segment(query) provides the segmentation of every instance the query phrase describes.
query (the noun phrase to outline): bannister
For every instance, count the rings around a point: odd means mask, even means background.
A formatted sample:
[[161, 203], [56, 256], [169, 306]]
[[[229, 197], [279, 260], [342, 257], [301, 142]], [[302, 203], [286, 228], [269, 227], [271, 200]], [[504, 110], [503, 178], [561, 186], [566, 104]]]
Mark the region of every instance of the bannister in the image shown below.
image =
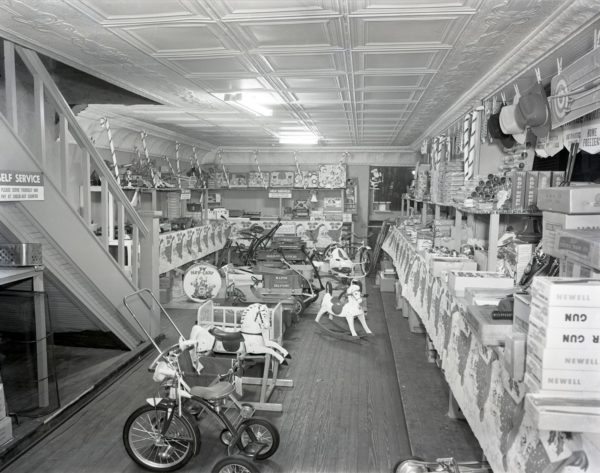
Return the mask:
[[[74, 114], [36, 52], [4, 40], [4, 59], [6, 110], [8, 121], [15, 131], [19, 125], [17, 121], [18, 94], [17, 87], [17, 66], [15, 61], [18, 54], [34, 80], [33, 96], [34, 100], [34, 137], [31, 146], [37, 156], [38, 165], [47, 174], [49, 159], [46, 143], [45, 100], [54, 107], [58, 117], [59, 142], [58, 153], [58, 173], [55, 177], [63, 195], [79, 195], [79, 205], [70, 204], [78, 211], [90, 230], [92, 221], [90, 175], [91, 170], [95, 169], [101, 180], [100, 193], [100, 223], [102, 227], [102, 234], [99, 240], [104, 249], [109, 253], [109, 245], [114, 244], [115, 222], [117, 226], [117, 252], [114, 258], [120, 269], [127, 273], [127, 266], [131, 268], [131, 280], [136, 287], [140, 279], [140, 263], [138, 253], [139, 243], [146, 238], [154, 239], [144, 222], [129, 200], [96, 148], [79, 124]], [[81, 177], [74, 180], [78, 182], [78, 190], [74, 193], [69, 188], [70, 180], [68, 160], [78, 153], [69, 153], [68, 140], [69, 132], [81, 151]], [[127, 265], [125, 254], [125, 228], [127, 222], [132, 226], [132, 244], [129, 248]]]
[[82, 150], [89, 153], [91, 158], [94, 163], [102, 181], [106, 181], [110, 190], [117, 202], [123, 205], [125, 213], [133, 224], [137, 225], [143, 237], [148, 234], [148, 230], [139, 216], [118, 184], [102, 158], [90, 140], [86, 135], [78, 123], [71, 109], [65, 100], [60, 91], [44, 66], [39, 57], [34, 51], [26, 49], [20, 46], [15, 46], [15, 49], [33, 76], [40, 79], [58, 111], [60, 115], [66, 119], [69, 131]]

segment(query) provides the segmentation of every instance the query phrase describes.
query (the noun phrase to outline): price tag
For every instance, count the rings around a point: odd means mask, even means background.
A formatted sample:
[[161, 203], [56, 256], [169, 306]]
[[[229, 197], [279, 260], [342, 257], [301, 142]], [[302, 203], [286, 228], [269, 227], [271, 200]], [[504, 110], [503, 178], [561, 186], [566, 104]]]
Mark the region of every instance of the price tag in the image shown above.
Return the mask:
[[242, 378], [238, 376], [235, 376], [234, 379], [234, 383], [235, 391], [237, 395], [242, 396], [243, 394], [243, 387]]

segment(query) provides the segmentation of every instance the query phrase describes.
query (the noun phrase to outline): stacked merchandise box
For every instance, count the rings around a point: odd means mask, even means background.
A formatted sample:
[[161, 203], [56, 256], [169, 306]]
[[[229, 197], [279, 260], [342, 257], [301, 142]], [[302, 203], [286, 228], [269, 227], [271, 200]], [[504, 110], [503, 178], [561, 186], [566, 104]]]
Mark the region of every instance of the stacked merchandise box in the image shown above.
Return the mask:
[[465, 289], [475, 287], [506, 289], [512, 289], [514, 286], [514, 280], [500, 273], [485, 271], [451, 271], [449, 274], [449, 281], [448, 285], [451, 293], [458, 297], [463, 297], [465, 294]]
[[570, 187], [551, 187], [539, 190], [538, 207], [543, 211], [543, 248], [546, 253], [556, 257], [562, 256], [558, 246], [558, 235], [563, 230], [600, 229], [600, 186], [583, 185]]
[[541, 429], [568, 431], [600, 431], [599, 423], [588, 420], [600, 413], [600, 342], [600, 280], [575, 280], [568, 278], [554, 278], [536, 277], [532, 285], [532, 294], [527, 345], [525, 383], [530, 393], [526, 397], [525, 407]]
[[557, 250], [560, 256], [561, 270], [561, 276], [574, 277], [580, 277], [598, 279], [600, 278], [600, 230], [593, 230], [582, 229], [578, 230], [563, 230], [557, 233]]
[[415, 198], [418, 200], [425, 200], [429, 199], [429, 181], [430, 165], [420, 164], [417, 168], [416, 174], [415, 189]]
[[567, 278], [553, 278], [537, 277], [533, 282], [527, 346], [527, 371], [525, 379], [531, 392], [551, 391], [558, 396], [559, 392], [585, 396], [586, 391], [592, 397], [600, 397], [600, 344], [597, 340], [600, 336], [600, 281], [577, 281]]
[[440, 163], [438, 169], [431, 172], [431, 201], [439, 203], [448, 204], [453, 203], [455, 199], [464, 185], [464, 174], [462, 161], [447, 161]]

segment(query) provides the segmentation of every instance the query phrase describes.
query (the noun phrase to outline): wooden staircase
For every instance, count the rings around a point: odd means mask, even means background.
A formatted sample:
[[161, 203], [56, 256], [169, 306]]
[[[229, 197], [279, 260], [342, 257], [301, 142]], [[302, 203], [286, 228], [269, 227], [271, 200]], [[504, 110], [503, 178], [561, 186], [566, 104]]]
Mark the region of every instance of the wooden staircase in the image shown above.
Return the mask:
[[[143, 249], [154, 247], [145, 240], [154, 237], [122, 191], [115, 178], [81, 127], [36, 53], [4, 41], [6, 99], [6, 115], [0, 114], [0, 141], [2, 145], [2, 166], [4, 170], [40, 171], [44, 173], [44, 201], [0, 202], [0, 221], [12, 238], [21, 242], [42, 243], [44, 266], [98, 322], [114, 334], [131, 350], [145, 340], [145, 336], [123, 305], [123, 298], [139, 289], [139, 282], [149, 280], [143, 276], [145, 270]], [[102, 180], [101, 195], [102, 235], [98, 237], [92, 232], [89, 176], [93, 168]], [[139, 298], [134, 304], [135, 313], [149, 332], [157, 335], [157, 311], [153, 304]], [[109, 201], [116, 210], [117, 229], [116, 258], [109, 253], [108, 228], [115, 223], [109, 220]], [[23, 73], [22, 68], [17, 70], [15, 59], [17, 53], [34, 80], [33, 98], [18, 80], [17, 74]], [[132, 227], [132, 248], [142, 248], [142, 255], [138, 257], [138, 251], [132, 251], [130, 269], [125, 269], [125, 225]], [[46, 127], [54, 125], [45, 111], [54, 110], [58, 116], [59, 141], [49, 139]], [[33, 123], [17, 123], [17, 117], [33, 117]], [[33, 100], [33, 110], [26, 110]]]

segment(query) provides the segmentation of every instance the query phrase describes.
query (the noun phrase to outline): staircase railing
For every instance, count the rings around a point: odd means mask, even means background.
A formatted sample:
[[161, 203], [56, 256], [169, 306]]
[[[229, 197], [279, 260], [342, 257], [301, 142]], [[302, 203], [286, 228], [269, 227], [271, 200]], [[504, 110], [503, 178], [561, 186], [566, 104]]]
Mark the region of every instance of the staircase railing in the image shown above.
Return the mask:
[[[92, 192], [99, 189], [92, 189], [90, 178], [92, 169], [96, 171], [101, 182], [100, 189], [100, 241], [105, 250], [110, 254], [110, 246], [116, 246], [116, 261], [121, 269], [130, 276], [134, 286], [139, 287], [140, 261], [138, 251], [140, 239], [147, 236], [151, 238], [148, 229], [120, 186], [97, 149], [81, 127], [66, 100], [36, 52], [4, 40], [4, 57], [6, 116], [8, 121], [15, 131], [19, 130], [18, 115], [19, 103], [17, 89], [17, 54], [33, 78], [34, 124], [32, 150], [41, 169], [47, 174], [49, 162], [46, 133], [47, 115], [45, 108], [47, 98], [58, 116], [59, 140], [59, 170], [60, 188], [64, 196], [74, 191], [80, 195], [78, 211], [92, 232]], [[68, 159], [81, 158], [81, 179], [75, 179], [78, 189], [71, 189], [74, 180], [69, 178]], [[127, 262], [125, 257], [126, 239], [126, 224], [131, 226], [131, 244]], [[69, 133], [82, 153], [69, 152]], [[115, 241], [110, 240], [115, 225], [113, 211], [116, 207], [117, 236]], [[125, 267], [130, 266], [130, 273]]]

